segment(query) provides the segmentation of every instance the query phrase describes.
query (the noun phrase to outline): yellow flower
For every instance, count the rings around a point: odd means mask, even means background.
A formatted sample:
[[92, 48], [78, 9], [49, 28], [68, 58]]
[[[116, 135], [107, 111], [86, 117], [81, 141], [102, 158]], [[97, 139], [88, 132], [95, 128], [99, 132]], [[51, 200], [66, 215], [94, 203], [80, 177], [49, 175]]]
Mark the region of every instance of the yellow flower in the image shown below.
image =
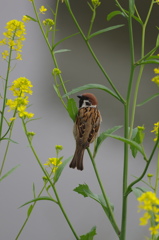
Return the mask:
[[55, 148], [57, 150], [62, 150], [63, 148], [63, 146], [61, 145], [56, 145]]
[[61, 158], [49, 158], [44, 165], [49, 166], [52, 170], [54, 174], [58, 168], [58, 166], [62, 164]]
[[159, 74], [159, 68], [155, 68], [154, 71], [154, 73]]
[[151, 235], [155, 235], [158, 234], [159, 226], [159, 225], [155, 225], [157, 226], [153, 226], [149, 228], [149, 229], [151, 233]]
[[14, 121], [16, 118], [17, 117], [12, 117], [11, 119], [10, 117], [10, 122]]
[[13, 96], [17, 96], [16, 97], [14, 100], [10, 99], [7, 100], [6, 105], [9, 106], [9, 110], [8, 111], [14, 110], [16, 109], [19, 115], [19, 117], [30, 118], [31, 118], [35, 115], [32, 113], [30, 113], [26, 111], [27, 106], [29, 102], [28, 97], [26, 94], [32, 94], [31, 86], [32, 88], [33, 86], [30, 81], [26, 78], [25, 77], [21, 77], [13, 81], [12, 85], [11, 85], [10, 89], [13, 93]]
[[45, 12], [48, 10], [43, 6], [42, 5], [39, 9], [40, 13], [45, 14]]
[[25, 15], [24, 15], [22, 19], [23, 22], [29, 22], [31, 19]]
[[151, 217], [151, 215], [147, 212], [145, 212], [143, 216], [143, 217], [140, 218], [140, 225], [145, 225], [149, 222], [148, 221]]
[[[24, 35], [26, 34], [26, 30], [25, 27], [24, 22], [20, 21], [14, 19], [14, 20], [7, 22], [5, 27], [6, 31], [2, 34], [6, 37], [4, 39], [0, 40], [0, 45], [5, 45], [10, 48], [16, 51], [21, 51], [23, 46], [22, 42], [26, 39], [25, 38]], [[5, 59], [7, 57], [4, 55], [1, 56]], [[16, 58], [14, 59], [19, 59], [20, 61], [20, 58]], [[5, 51], [7, 51], [6, 49]]]
[[9, 56], [9, 52], [6, 50], [5, 50], [0, 54], [2, 54], [2, 58], [5, 59]]
[[20, 53], [18, 51], [17, 54], [16, 59], [18, 60], [22, 60], [22, 57]]
[[154, 129], [150, 132], [154, 132], [156, 136], [154, 139], [154, 141], [157, 141], [158, 136], [159, 132], [159, 122], [155, 123], [154, 124]]

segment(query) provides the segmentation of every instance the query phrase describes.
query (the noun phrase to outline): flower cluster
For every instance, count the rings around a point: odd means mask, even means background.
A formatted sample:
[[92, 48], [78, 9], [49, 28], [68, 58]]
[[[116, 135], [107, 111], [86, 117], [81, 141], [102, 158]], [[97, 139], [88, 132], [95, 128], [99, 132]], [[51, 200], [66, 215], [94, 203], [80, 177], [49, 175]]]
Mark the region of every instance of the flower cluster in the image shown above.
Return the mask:
[[159, 133], [159, 122], [155, 123], [154, 124], [154, 129], [150, 132], [154, 132], [156, 136], [154, 139], [154, 141], [157, 141]]
[[49, 31], [52, 30], [52, 27], [55, 23], [53, 19], [46, 19], [44, 20], [43, 21], [43, 25], [47, 27]]
[[92, 4], [95, 8], [99, 6], [101, 3], [99, 0], [91, 0]]
[[144, 192], [138, 199], [139, 203], [140, 203], [138, 207], [139, 207], [139, 210], [144, 210], [146, 211], [143, 216], [143, 217], [140, 218], [140, 225], [146, 225], [150, 220], [151, 226], [149, 229], [151, 233], [151, 235], [155, 235], [159, 233], [159, 199], [157, 198], [155, 193], [151, 192]]
[[[21, 60], [22, 60], [21, 54], [19, 52], [23, 51], [22, 50], [23, 45], [22, 43], [25, 39], [24, 35], [26, 34], [26, 30], [25, 27], [24, 22], [16, 20], [12, 20], [8, 22], [7, 23], [5, 28], [8, 29], [2, 34], [6, 37], [1, 40], [0, 41], [0, 45], [5, 45], [12, 49], [13, 50], [17, 52], [16, 59]], [[4, 50], [2, 53], [2, 58], [5, 59], [9, 56], [9, 52], [8, 50]]]
[[50, 167], [52, 172], [55, 173], [59, 166], [60, 164], [61, 166], [62, 162], [61, 160], [64, 158], [62, 157], [58, 157], [59, 152], [63, 149], [63, 146], [59, 145], [56, 145], [55, 147], [56, 153], [56, 157], [52, 158], [48, 158], [48, 159], [44, 165], [48, 166], [49, 167]]
[[159, 68], [155, 68], [154, 71], [155, 75], [156, 74], [158, 74], [158, 75], [156, 75], [156, 76], [152, 78], [152, 81], [157, 84], [157, 85], [159, 88]]
[[9, 111], [14, 110], [16, 110], [21, 118], [23, 117], [26, 118], [31, 118], [35, 115], [32, 113], [28, 113], [26, 110], [29, 102], [27, 94], [32, 94], [32, 90], [31, 89], [33, 86], [30, 81], [26, 78], [25, 77], [21, 77], [13, 81], [12, 85], [11, 85], [10, 89], [13, 93], [13, 96], [16, 96], [16, 98], [12, 100], [13, 99], [8, 99], [6, 103], [6, 105], [10, 107]]
[[52, 70], [52, 74], [55, 76], [61, 74], [61, 70], [59, 68], [55, 68]]

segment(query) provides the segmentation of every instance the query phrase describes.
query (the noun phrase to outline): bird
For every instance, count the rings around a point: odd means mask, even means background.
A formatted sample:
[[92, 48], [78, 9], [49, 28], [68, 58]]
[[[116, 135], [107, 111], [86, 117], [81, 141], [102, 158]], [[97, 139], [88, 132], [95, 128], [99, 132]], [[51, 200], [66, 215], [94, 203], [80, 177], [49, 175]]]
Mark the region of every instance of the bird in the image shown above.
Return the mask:
[[91, 143], [97, 138], [100, 127], [101, 121], [102, 123], [102, 118], [100, 112], [97, 107], [98, 103], [97, 99], [94, 94], [90, 93], [83, 93], [82, 95], [78, 95], [79, 101], [79, 108], [74, 125], [73, 130], [74, 137], [76, 142], [76, 147], [74, 155], [69, 167], [74, 169], [75, 168], [82, 171], [84, 169], [83, 165], [83, 161], [84, 153], [85, 149], [89, 147], [90, 143]]

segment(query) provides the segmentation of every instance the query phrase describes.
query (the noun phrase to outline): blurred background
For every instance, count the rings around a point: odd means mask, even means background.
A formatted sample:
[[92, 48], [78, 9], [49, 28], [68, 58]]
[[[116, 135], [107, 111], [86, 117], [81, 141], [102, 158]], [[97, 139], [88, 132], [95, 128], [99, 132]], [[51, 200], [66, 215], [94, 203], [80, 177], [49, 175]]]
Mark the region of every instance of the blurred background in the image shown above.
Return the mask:
[[[29, 124], [29, 130], [36, 133], [33, 142], [42, 163], [46, 162], [49, 157], [55, 157], [55, 145], [63, 145], [62, 155], [65, 159], [73, 155], [75, 148], [75, 143], [72, 132], [73, 123], [66, 112], [53, 89], [53, 80], [51, 72], [54, 67], [51, 57], [38, 26], [34, 21], [27, 24], [27, 33], [22, 54], [24, 61], [18, 61], [10, 76], [10, 82], [19, 77], [26, 77], [34, 84], [34, 93], [30, 98], [32, 105], [30, 111], [35, 113], [35, 117], [40, 119]], [[33, 198], [32, 187], [34, 182], [37, 194], [43, 186], [43, 174], [32, 154], [22, 128], [21, 121], [17, 120], [12, 138], [20, 144], [11, 144], [5, 167], [4, 173], [20, 163], [20, 167], [1, 183], [0, 204], [0, 240], [14, 240], [26, 217], [28, 207], [18, 208], [24, 203]], [[100, 190], [87, 152], [85, 152], [84, 163], [84, 171], [71, 170], [67, 165], [57, 185], [58, 192], [64, 207], [78, 235], [86, 234], [93, 226], [97, 226], [97, 233], [96, 240], [114, 240], [118, 239], [100, 206], [96, 202], [73, 191], [78, 185], [86, 183], [94, 193], [100, 194]], [[125, 26], [116, 30], [95, 37], [90, 42], [96, 54], [117, 88], [124, 97], [126, 97], [130, 68], [129, 37], [126, 20], [119, 15], [109, 22], [106, 21], [106, 17], [111, 11], [116, 10], [115, 1], [109, 0], [101, 0], [101, 5], [98, 9], [93, 32], [116, 24], [125, 24]], [[68, 91], [88, 83], [97, 83], [110, 87], [106, 80], [91, 56], [81, 36], [78, 35], [60, 44], [59, 49], [63, 48], [70, 49], [70, 52], [58, 54], [57, 59]], [[107, 194], [114, 205], [115, 214], [119, 227], [121, 222], [123, 155], [123, 143], [108, 138], [103, 144], [96, 159], [97, 166]], [[71, 240], [75, 239], [60, 210], [56, 205], [46, 201], [40, 201], [36, 206], [24, 230], [19, 238], [21, 240], [45, 239], [62, 240]], [[89, 90], [97, 96], [103, 120], [101, 128], [101, 132], [118, 125], [123, 125], [123, 106], [111, 96], [100, 90]], [[146, 129], [145, 147], [148, 157], [153, 147], [153, 141], [154, 135], [150, 132], [153, 128], [153, 124], [158, 121], [158, 98], [141, 107], [137, 108], [135, 126], [144, 125]], [[0, 15], [0, 35], [2, 40], [5, 23], [13, 19], [21, 20], [23, 15], [34, 16], [31, 2], [27, 0], [1, 0]], [[127, 240], [143, 240], [145, 236], [149, 236], [148, 227], [139, 226], [140, 213], [138, 213], [136, 198], [132, 193], [129, 197], [128, 211]], [[139, 91], [138, 104], [158, 91], [157, 86], [150, 81], [154, 75], [153, 70], [156, 65], [146, 65]], [[74, 33], [78, 32], [64, 4], [61, 3], [59, 10], [57, 40]], [[87, 33], [91, 17], [91, 12], [86, 0], [70, 0], [72, 8], [82, 29]], [[146, 52], [150, 51], [155, 45], [158, 32], [156, 26], [159, 26], [158, 18], [159, 6], [155, 4], [147, 31]], [[135, 159], [130, 156], [129, 167], [129, 182], [134, 180], [134, 176], [140, 176], [145, 163], [139, 153]], [[140, 57], [141, 37], [141, 26], [134, 22], [134, 32], [136, 60]], [[140, 0], [137, 4], [141, 16], [144, 20], [149, 6], [149, 1]], [[49, 9], [49, 5], [53, 10], [55, 1], [34, 0], [38, 9], [42, 4]], [[155, 173], [157, 156], [155, 156], [148, 172]], [[4, 61], [0, 60], [0, 75], [4, 76], [6, 71]], [[41, 19], [52, 18], [50, 10], [45, 15], [41, 15]], [[3, 143], [0, 155], [2, 160], [4, 148]], [[123, 128], [117, 133], [123, 136]], [[78, 102], [76, 95], [71, 96]], [[121, 3], [127, 9], [127, 3]], [[136, 186], [145, 186], [143, 182]]]

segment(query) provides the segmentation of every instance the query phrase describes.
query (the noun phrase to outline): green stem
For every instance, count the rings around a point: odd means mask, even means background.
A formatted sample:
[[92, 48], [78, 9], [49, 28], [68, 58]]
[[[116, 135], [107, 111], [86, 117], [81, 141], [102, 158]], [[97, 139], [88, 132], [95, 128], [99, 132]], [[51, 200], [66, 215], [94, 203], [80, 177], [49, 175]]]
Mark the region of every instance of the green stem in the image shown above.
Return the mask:
[[149, 166], [151, 162], [155, 152], [158, 146], [159, 142], [159, 136], [156, 142], [149, 158], [147, 162], [144, 170], [140, 177], [138, 178], [129, 185], [127, 189], [126, 194], [127, 196], [131, 191], [132, 193], [132, 187], [141, 180], [142, 180], [146, 173]]
[[75, 17], [71, 9], [69, 2], [66, 0], [65, 1], [66, 5], [69, 12], [75, 24], [79, 31], [87, 46], [95, 61], [102, 72], [112, 88], [119, 98], [122, 103], [126, 102], [125, 101], [116, 88], [108, 75], [104, 69], [96, 56], [87, 39], [81, 28], [78, 23], [78, 22]]
[[[6, 106], [6, 102], [7, 94], [8, 84], [10, 69], [11, 61], [12, 51], [12, 47], [10, 47], [9, 54], [8, 62], [7, 73], [5, 81], [4, 94], [3, 98], [3, 102], [1, 114], [0, 127], [0, 140], [2, 136], [3, 123], [4, 117], [5, 108]], [[13, 38], [14, 40], [14, 37]]]
[[[16, 237], [15, 240], [19, 240], [18, 239], [20, 236], [23, 230], [29, 219], [31, 214], [28, 215], [30, 216], [27, 216], [23, 224]], [[37, 197], [40, 197], [45, 188], [47, 184], [47, 182], [45, 182], [44, 185], [39, 193]], [[32, 205], [32, 212], [34, 208], [37, 202], [34, 202]], [[53, 173], [51, 173], [49, 177], [51, 177], [51, 174]]]
[[[134, 72], [134, 41], [133, 37], [132, 18], [130, 13], [129, 15], [128, 21], [129, 27], [129, 34], [130, 44], [131, 62], [131, 68], [129, 81], [127, 93], [127, 102], [126, 100], [124, 115], [125, 113], [124, 124], [124, 136], [127, 140], [129, 137], [129, 116], [130, 106], [130, 102], [132, 87]], [[128, 178], [128, 155], [129, 151], [128, 147], [129, 147], [127, 143], [124, 143], [124, 156], [123, 175], [123, 188], [122, 207], [122, 212], [121, 231], [120, 240], [125, 240], [126, 236], [126, 232], [127, 216], [127, 198], [126, 194]]]
[[[0, 170], [0, 175], [1, 177], [2, 173], [4, 167], [4, 163], [5, 164], [8, 151], [10, 143], [10, 141], [8, 140], [5, 151], [3, 159]], [[12, 135], [13, 127], [14, 123], [11, 123], [12, 125], [10, 129], [9, 138], [10, 139]]]
[[53, 190], [55, 194], [56, 198], [58, 202], [58, 204], [67, 222], [69, 226], [72, 231], [72, 232], [74, 235], [74, 237], [78, 240], [79, 240], [79, 238], [74, 229], [65, 211], [59, 197], [56, 189], [55, 185], [53, 185]]
[[[136, 108], [137, 100], [139, 89], [140, 84], [142, 75], [144, 69], [144, 65], [141, 65], [140, 68], [138, 76], [136, 83], [134, 94], [134, 96], [132, 108], [131, 120], [130, 129], [129, 137], [131, 137], [132, 132], [134, 124]], [[145, 36], [147, 24], [152, 10], [153, 5], [153, 1], [151, 1], [151, 2], [147, 16], [142, 28], [142, 32], [141, 49], [141, 59], [144, 58], [145, 52]]]
[[[40, 28], [42, 34], [46, 42], [48, 48], [52, 57], [54, 64], [56, 68], [59, 68], [57, 63], [55, 55], [53, 49], [50, 44], [48, 38], [47, 38], [41, 23], [37, 10], [35, 5], [34, 0], [32, 2], [35, 14]], [[59, 74], [59, 77], [62, 88], [65, 94], [67, 94], [67, 91], [63, 80], [61, 74]], [[65, 109], [67, 109], [67, 107], [62, 98], [61, 96], [60, 99], [61, 100], [63, 105], [64, 105]], [[57, 1], [57, 5], [56, 10], [58, 10], [58, 8], [59, 0]], [[69, 98], [67, 95], [67, 99]], [[56, 14], [57, 16], [57, 11]]]
[[87, 38], [88, 39], [91, 33], [93, 26], [94, 21], [96, 16], [96, 8], [93, 8], [93, 10], [91, 6], [91, 8], [93, 13], [92, 16], [90, 26], [88, 31]]
[[79, 239], [69, 219], [61, 203], [60, 199], [58, 195], [54, 184], [49, 177], [49, 176], [47, 172], [41, 163], [41, 162], [32, 144], [32, 141], [30, 139], [28, 135], [28, 131], [27, 130], [26, 125], [23, 118], [22, 117], [22, 122], [24, 130], [26, 136], [30, 147], [40, 167], [43, 172], [47, 178], [47, 179], [51, 186], [54, 191], [55, 194], [58, 202], [58, 204], [66, 220], [76, 239], [79, 240]]
[[109, 215], [107, 215], [110, 220], [110, 222], [112, 225], [118, 237], [119, 237], [120, 233], [120, 231], [118, 227], [115, 219], [114, 216], [113, 212], [108, 199], [105, 192], [104, 188], [102, 184], [102, 182], [100, 178], [100, 176], [97, 169], [96, 164], [93, 157], [91, 152], [89, 148], [87, 148], [88, 153], [92, 162], [93, 167], [97, 178], [98, 182], [99, 185], [103, 196], [106, 204], [107, 209], [108, 207]]
[[157, 162], [156, 175], [155, 186], [154, 190], [155, 188], [155, 192], [157, 196], [158, 185], [159, 179], [159, 152], [158, 150]]

